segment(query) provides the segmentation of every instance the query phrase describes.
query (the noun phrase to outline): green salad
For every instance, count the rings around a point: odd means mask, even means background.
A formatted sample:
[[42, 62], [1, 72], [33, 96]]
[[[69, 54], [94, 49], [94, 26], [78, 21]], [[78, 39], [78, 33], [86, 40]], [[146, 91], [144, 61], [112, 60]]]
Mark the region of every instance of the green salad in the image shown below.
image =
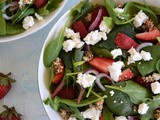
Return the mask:
[[128, 2], [124, 4], [117, 4], [112, 0], [104, 0], [104, 7], [96, 4], [89, 3], [89, 0], [85, 0], [80, 3], [70, 11], [67, 22], [56, 39], [51, 40], [49, 44], [46, 46], [43, 57], [46, 68], [49, 68], [50, 74], [50, 84], [48, 87], [51, 95], [43, 102], [47, 105], [50, 105], [52, 109], [60, 113], [60, 114], [64, 120], [156, 120], [160, 120], [160, 40], [159, 19], [160, 9], [150, 6], [133, 2]]
[[34, 25], [35, 23], [35, 21], [41, 21], [44, 19], [43, 17], [48, 15], [52, 11], [56, 9], [60, 4], [63, 0], [0, 0], [0, 36], [11, 35], [18, 34], [23, 32]]

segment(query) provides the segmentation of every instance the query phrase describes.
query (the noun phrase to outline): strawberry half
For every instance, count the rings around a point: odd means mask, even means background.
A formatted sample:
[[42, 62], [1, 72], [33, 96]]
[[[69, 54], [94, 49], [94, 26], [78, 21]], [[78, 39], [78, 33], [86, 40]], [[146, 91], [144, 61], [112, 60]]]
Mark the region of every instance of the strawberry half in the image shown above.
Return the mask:
[[134, 73], [128, 68], [129, 69], [124, 70], [120, 76], [119, 79], [119, 81], [123, 81], [128, 80], [134, 77]]
[[8, 76], [12, 73], [9, 73], [5, 75], [2, 73], [0, 73], [0, 100], [5, 97], [8, 92], [10, 91], [11, 87], [11, 83], [15, 82], [15, 80], [14, 80], [9, 77]]
[[34, 3], [37, 8], [41, 8], [47, 4], [48, 2], [48, 0], [35, 0]]
[[158, 28], [156, 27], [154, 27], [152, 31], [148, 32], [139, 33], [134, 36], [140, 40], [145, 41], [154, 41], [158, 39], [156, 38], [160, 36], [160, 32]]
[[118, 47], [125, 50], [129, 50], [131, 47], [135, 47], [134, 48], [138, 46], [138, 45], [133, 39], [126, 35], [122, 33], [118, 33], [118, 35], [116, 37], [115, 42]]
[[17, 112], [14, 107], [10, 108], [9, 108], [5, 105], [2, 106], [6, 109], [6, 110], [1, 113], [0, 116], [0, 120], [21, 120], [20, 116], [21, 117], [22, 116], [18, 113]]
[[82, 39], [83, 38], [88, 34], [88, 33], [82, 21], [80, 20], [76, 21], [72, 26], [72, 28], [75, 32], [79, 32]]
[[96, 68], [100, 71], [106, 73], [108, 73], [108, 68], [107, 70], [108, 66], [113, 65], [111, 64], [115, 61], [112, 59], [110, 59], [102, 57], [94, 57], [93, 59], [89, 61], [89, 64]]

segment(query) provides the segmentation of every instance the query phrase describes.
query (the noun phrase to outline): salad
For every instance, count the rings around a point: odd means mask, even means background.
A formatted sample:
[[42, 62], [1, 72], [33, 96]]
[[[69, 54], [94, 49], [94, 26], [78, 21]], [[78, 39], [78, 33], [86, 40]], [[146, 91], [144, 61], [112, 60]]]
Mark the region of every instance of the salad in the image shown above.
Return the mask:
[[141, 4], [133, 2], [128, 2], [124, 4], [117, 4], [112, 0], [104, 0], [104, 6], [88, 3], [90, 1], [86, 0], [81, 2], [75, 7], [70, 12], [66, 23], [57, 37], [49, 42], [45, 49], [43, 58], [44, 64], [50, 72], [50, 84], [48, 87], [51, 95], [43, 102], [47, 105], [50, 105], [52, 109], [60, 113], [60, 114], [64, 120], [149, 120], [160, 119], [160, 42], [159, 17], [160, 13], [159, 9], [145, 4]]
[[0, 36], [11, 35], [18, 34], [22, 32], [23, 32], [31, 27], [35, 24], [35, 20], [39, 22], [43, 20], [45, 15], [46, 17], [49, 13], [57, 8], [63, 0], [1, 0], [0, 3], [0, 27], [1, 25], [0, 32]]

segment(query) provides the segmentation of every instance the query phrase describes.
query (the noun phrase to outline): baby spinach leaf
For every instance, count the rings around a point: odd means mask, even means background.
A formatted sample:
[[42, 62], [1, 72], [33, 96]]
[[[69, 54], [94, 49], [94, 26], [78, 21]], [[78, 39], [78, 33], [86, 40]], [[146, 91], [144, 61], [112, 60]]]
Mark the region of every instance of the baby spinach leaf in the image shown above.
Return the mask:
[[146, 114], [142, 115], [141, 116], [141, 120], [149, 120], [154, 119], [154, 115], [153, 117], [155, 109], [160, 105], [160, 95], [156, 95], [158, 96], [153, 96], [153, 99], [148, 101], [147, 104], [149, 107], [149, 108]]
[[6, 23], [5, 18], [4, 20], [1, 10], [0, 13], [0, 35], [6, 35]]
[[46, 8], [47, 10], [52, 11], [56, 9], [60, 4], [63, 0], [49, 0], [48, 4]]
[[144, 48], [143, 50], [147, 52], [151, 53], [151, 56], [153, 59], [149, 61], [142, 61], [141, 64], [137, 64], [137, 65], [139, 72], [143, 75], [141, 76], [145, 76], [155, 71], [156, 71], [156, 65], [158, 61], [160, 58], [160, 46], [156, 45], [152, 45], [154, 46], [149, 46]]
[[44, 65], [47, 67], [51, 66], [53, 61], [57, 58], [61, 50], [64, 39], [64, 32], [66, 28], [68, 21], [67, 21], [64, 27], [57, 38], [55, 40], [51, 40], [51, 41], [47, 46], [45, 49], [44, 54], [44, 59], [43, 57], [44, 61]]
[[159, 73], [160, 73], [160, 60], [159, 60], [156, 65], [156, 68]]
[[35, 11], [38, 13], [38, 14], [44, 16], [49, 14], [49, 10], [47, 10], [47, 5], [49, 4], [47, 4], [41, 8]]
[[103, 108], [103, 114], [102, 112], [103, 118], [103, 120], [114, 120], [113, 114], [108, 108], [105, 104]]
[[146, 101], [146, 99], [151, 97], [151, 92], [146, 88], [133, 81], [129, 80], [129, 82], [128, 80], [125, 87], [113, 86], [111, 86], [107, 85], [106, 88], [109, 88], [114, 90], [118, 90], [125, 93], [129, 96], [131, 101], [136, 104], [139, 104], [145, 101]]
[[24, 32], [25, 30], [26, 29], [22, 28], [22, 24], [17, 24], [19, 23], [12, 25], [11, 23], [7, 23], [6, 28], [6, 34], [9, 35], [18, 34]]
[[[132, 108], [133, 104], [130, 100], [129, 96], [126, 94], [118, 90], [110, 88], [106, 88], [106, 91], [103, 93], [108, 96], [107, 97], [105, 100], [105, 102], [107, 106], [111, 112], [117, 115], [122, 115], [126, 116], [131, 114], [132, 112]], [[113, 89], [114, 93], [113, 96], [111, 96], [110, 91], [112, 91]]]
[[97, 44], [95, 46], [99, 48], [105, 48], [109, 50], [112, 49], [117, 48], [117, 47], [114, 41], [115, 41], [115, 39], [118, 33], [120, 32], [125, 34], [132, 38], [134, 38], [135, 35], [134, 28], [131, 24], [126, 24], [122, 25], [119, 25], [117, 26], [108, 34], [107, 39], [106, 41], [101, 41]]
[[91, 47], [91, 51], [92, 51], [94, 55], [99, 56], [110, 58], [113, 58], [109, 50], [108, 50], [104, 48], [98, 48], [94, 46]]

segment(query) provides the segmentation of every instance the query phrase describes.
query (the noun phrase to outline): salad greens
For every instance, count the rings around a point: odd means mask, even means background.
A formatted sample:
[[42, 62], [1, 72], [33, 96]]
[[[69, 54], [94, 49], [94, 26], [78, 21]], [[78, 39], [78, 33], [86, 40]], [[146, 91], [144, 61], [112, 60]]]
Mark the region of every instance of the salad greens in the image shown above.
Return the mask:
[[[30, 27], [34, 26], [33, 25], [29, 25], [26, 23], [24, 23], [24, 19], [29, 16], [33, 17], [34, 20], [38, 19], [37, 20], [39, 21], [38, 17], [35, 14], [35, 13], [39, 15], [41, 17], [43, 17], [47, 15], [52, 11], [56, 9], [61, 3], [64, 0], [17, 0], [1, 0], [0, 3], [0, 25], [1, 27], [0, 32], [0, 36], [11, 35], [18, 34], [23, 32]], [[23, 26], [25, 25], [23, 24], [27, 24], [28, 26], [27, 28]], [[18, 27], [19, 30], [15, 29]]]
[[[104, 6], [94, 5], [90, 4], [88, 0], [84, 0], [71, 10], [66, 23], [57, 37], [53, 37], [47, 45], [45, 49], [43, 58], [44, 64], [50, 71], [50, 76], [49, 80], [50, 84], [48, 87], [50, 90], [51, 95], [43, 102], [47, 105], [50, 105], [52, 109], [62, 114], [61, 111], [66, 112], [68, 116], [61, 116], [67, 120], [73, 120], [71, 119], [82, 120], [88, 119], [95, 120], [113, 120], [123, 117], [124, 119], [143, 120], [158, 119], [155, 115], [155, 111], [160, 109], [160, 82], [157, 80], [160, 80], [160, 48], [158, 40], [160, 36], [160, 31], [158, 28], [159, 10], [153, 7], [133, 2], [128, 2], [122, 6], [117, 4], [112, 0], [104, 0]], [[46, 8], [49, 8], [49, 3], [38, 11], [41, 13], [47, 14]], [[139, 21], [136, 21], [136, 16], [138, 16]], [[117, 10], [123, 11], [119, 13]], [[134, 24], [138, 23], [138, 27]]]

